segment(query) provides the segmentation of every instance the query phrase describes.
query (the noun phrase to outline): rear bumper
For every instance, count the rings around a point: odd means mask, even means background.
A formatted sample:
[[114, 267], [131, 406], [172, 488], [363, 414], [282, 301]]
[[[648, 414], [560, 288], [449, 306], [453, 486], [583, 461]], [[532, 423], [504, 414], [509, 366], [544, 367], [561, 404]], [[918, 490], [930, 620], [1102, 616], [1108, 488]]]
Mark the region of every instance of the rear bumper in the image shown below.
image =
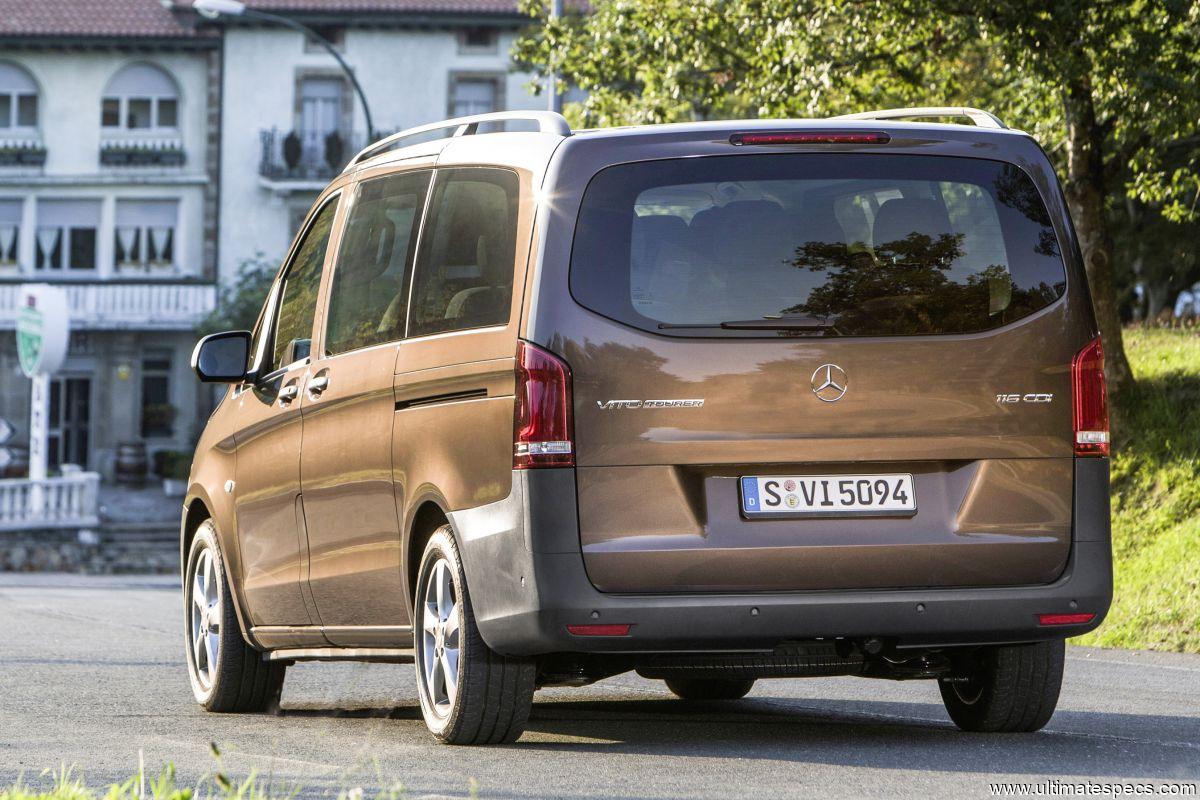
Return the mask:
[[[484, 640], [496, 651], [511, 655], [531, 655], [555, 652], [630, 653], [771, 649], [782, 642], [822, 637], [879, 638], [899, 648], [1036, 641], [1077, 635], [1098, 627], [1109, 607], [1112, 591], [1107, 459], [1079, 459], [1076, 465], [1072, 551], [1063, 573], [1052, 583], [1033, 586], [741, 594], [607, 594], [597, 591], [588, 580], [579, 546], [573, 470], [514, 471], [512, 495], [502, 502], [450, 514], [460, 545], [477, 622]], [[628, 637], [578, 637], [567, 632], [567, 624], [630, 624]], [[1039, 627], [1038, 614], [1094, 612], [1096, 618], [1084, 625]]]

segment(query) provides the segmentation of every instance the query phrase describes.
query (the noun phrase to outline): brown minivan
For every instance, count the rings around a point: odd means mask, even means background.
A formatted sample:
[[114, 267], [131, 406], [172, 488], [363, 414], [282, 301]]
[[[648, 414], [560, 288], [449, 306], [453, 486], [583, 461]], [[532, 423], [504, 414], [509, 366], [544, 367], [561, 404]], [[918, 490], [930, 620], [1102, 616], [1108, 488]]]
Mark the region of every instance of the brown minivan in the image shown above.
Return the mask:
[[[188, 667], [195, 698], [210, 711], [258, 711], [278, 700], [286, 666], [301, 659], [414, 662], [423, 717], [437, 740], [455, 743], [509, 742], [521, 735], [537, 687], [583, 685], [633, 669], [687, 701], [740, 699], [758, 678], [835, 675], [936, 680], [950, 717], [967, 731], [1035, 731], [1049, 720], [1061, 689], [1065, 638], [1096, 628], [1111, 602], [1107, 415], [1101, 348], [1075, 234], [1050, 163], [1033, 139], [972, 108], [892, 110], [829, 120], [731, 121], [573, 132], [555, 113], [510, 112], [457, 119], [399, 133], [369, 147], [321, 194], [283, 263], [254, 331], [215, 334], [198, 343], [192, 362], [201, 380], [230, 383], [198, 445], [181, 527]], [[975, 125], [931, 122], [959, 115]]]

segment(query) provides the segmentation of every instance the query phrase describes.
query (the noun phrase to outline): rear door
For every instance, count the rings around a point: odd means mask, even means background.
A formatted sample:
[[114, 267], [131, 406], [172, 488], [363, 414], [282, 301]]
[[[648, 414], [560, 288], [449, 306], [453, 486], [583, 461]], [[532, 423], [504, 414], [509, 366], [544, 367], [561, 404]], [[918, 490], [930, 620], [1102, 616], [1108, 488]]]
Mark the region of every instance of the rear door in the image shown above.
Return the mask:
[[1059, 575], [1069, 554], [1072, 492], [1071, 358], [1083, 344], [1079, 316], [1071, 313], [1059, 238], [1036, 186], [1023, 169], [1000, 161], [927, 155], [806, 153], [674, 159], [610, 166], [593, 177], [583, 198], [571, 257], [570, 292], [584, 311], [567, 326], [561, 351], [573, 369], [581, 535], [587, 570], [597, 588], [620, 592], [770, 590], [970, 586], [1043, 583]]
[[327, 639], [343, 645], [391, 644], [404, 638], [408, 613], [401, 578], [400, 535], [392, 478], [393, 376], [400, 340], [404, 337], [410, 271], [432, 171], [418, 170], [365, 180], [355, 186], [331, 279], [323, 335], [304, 397], [304, 442], [301, 460], [303, 499], [311, 560], [309, 584]]
[[[418, 511], [429, 501], [451, 512], [494, 503], [508, 496], [512, 486], [514, 362], [520, 287], [529, 246], [529, 174], [501, 167], [439, 167], [430, 199], [415, 266], [407, 338], [401, 346], [394, 379], [393, 478], [404, 528], [411, 531]], [[416, 563], [407, 563], [407, 572], [415, 577]], [[493, 568], [503, 571], [512, 565], [497, 562]], [[422, 553], [412, 551], [414, 562]]]

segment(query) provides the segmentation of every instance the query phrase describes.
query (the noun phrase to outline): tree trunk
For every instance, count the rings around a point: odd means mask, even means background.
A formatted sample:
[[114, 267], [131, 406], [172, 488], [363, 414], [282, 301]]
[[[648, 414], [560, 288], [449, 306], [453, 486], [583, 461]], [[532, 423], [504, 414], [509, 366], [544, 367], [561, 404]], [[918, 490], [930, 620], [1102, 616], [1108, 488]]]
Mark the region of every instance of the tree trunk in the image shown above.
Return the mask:
[[1110, 392], [1117, 395], [1132, 386], [1135, 381], [1125, 353], [1115, 287], [1113, 258], [1114, 244], [1104, 212], [1106, 193], [1103, 158], [1103, 134], [1097, 122], [1090, 81], [1085, 75], [1068, 81], [1065, 91], [1064, 100], [1067, 129], [1067, 153], [1068, 159], [1066, 193], [1078, 237], [1091, 292], [1096, 319], [1103, 342], [1105, 357], [1105, 370]]

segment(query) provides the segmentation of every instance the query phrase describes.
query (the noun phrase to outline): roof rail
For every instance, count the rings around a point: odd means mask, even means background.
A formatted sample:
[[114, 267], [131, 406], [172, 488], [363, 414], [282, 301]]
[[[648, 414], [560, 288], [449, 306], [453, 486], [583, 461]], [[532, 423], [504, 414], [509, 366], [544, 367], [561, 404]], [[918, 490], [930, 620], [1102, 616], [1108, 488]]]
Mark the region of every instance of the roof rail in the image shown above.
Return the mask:
[[959, 117], [969, 118], [977, 127], [1000, 129], [1007, 129], [1006, 125], [994, 115], [986, 111], [970, 107], [915, 107], [907, 108], [887, 109], [835, 116], [831, 119], [862, 120], [877, 120], [915, 118]]
[[344, 171], [348, 171], [358, 164], [373, 156], [396, 148], [403, 140], [442, 130], [450, 131], [442, 139], [477, 134], [479, 126], [484, 124], [514, 120], [532, 121], [537, 123], [539, 132], [555, 134], [565, 137], [570, 136], [572, 132], [565, 118], [560, 114], [548, 111], [502, 111], [455, 118], [410, 128], [397, 132], [367, 146], [351, 159]]

